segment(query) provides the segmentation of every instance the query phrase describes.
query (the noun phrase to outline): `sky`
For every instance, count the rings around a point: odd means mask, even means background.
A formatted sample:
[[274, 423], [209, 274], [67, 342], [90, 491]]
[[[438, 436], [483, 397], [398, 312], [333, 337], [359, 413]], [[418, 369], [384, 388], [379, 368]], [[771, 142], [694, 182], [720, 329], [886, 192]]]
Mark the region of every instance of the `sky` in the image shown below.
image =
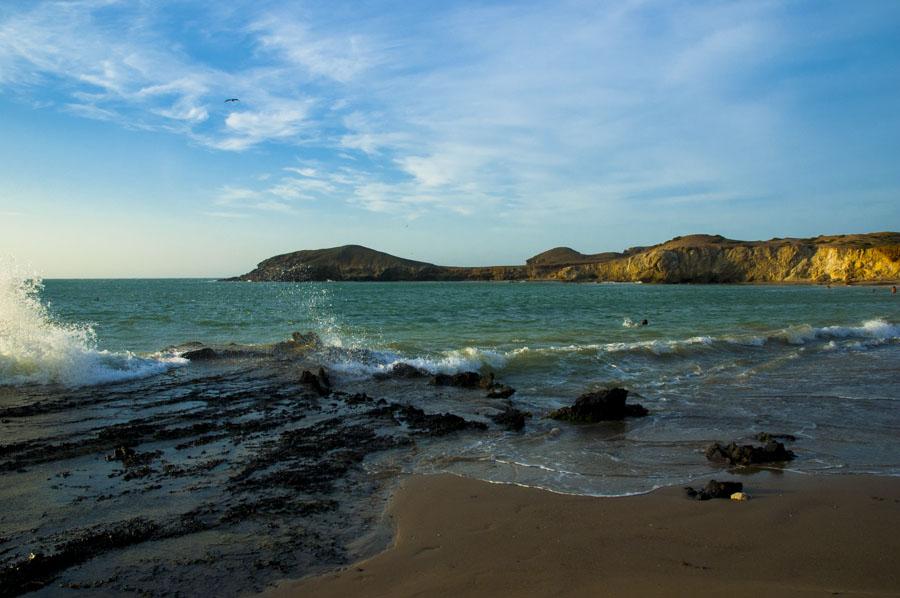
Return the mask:
[[590, 253], [658, 243], [677, 235], [711, 233], [744, 239], [900, 230], [900, 2], [885, 0], [705, 1], [701, 0], [438, 2], [230, 0], [226, 2], [80, 0], [0, 2], [0, 252], [48, 277], [122, 277], [223, 276], [244, 273], [265, 257], [294, 250], [360, 244], [401, 256], [446, 265], [517, 264], [550, 247], [567, 246]]

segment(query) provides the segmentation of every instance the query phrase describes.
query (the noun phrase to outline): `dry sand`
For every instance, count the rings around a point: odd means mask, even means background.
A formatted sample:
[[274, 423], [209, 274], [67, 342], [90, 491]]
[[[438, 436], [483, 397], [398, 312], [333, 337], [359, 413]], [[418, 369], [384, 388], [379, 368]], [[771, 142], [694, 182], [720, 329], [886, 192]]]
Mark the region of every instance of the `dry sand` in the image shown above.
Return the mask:
[[695, 501], [687, 499], [682, 488], [667, 488], [645, 495], [620, 498], [596, 498], [562, 495], [534, 489], [486, 483], [448, 475], [408, 477], [394, 495], [388, 513], [395, 526], [395, 541], [388, 550], [340, 571], [280, 584], [271, 596], [364, 597], [443, 596], [804, 596], [900, 596], [900, 478], [860, 476], [808, 476], [764, 473], [747, 476], [721, 476], [717, 479], [740, 479], [752, 498], [745, 503], [726, 500]]

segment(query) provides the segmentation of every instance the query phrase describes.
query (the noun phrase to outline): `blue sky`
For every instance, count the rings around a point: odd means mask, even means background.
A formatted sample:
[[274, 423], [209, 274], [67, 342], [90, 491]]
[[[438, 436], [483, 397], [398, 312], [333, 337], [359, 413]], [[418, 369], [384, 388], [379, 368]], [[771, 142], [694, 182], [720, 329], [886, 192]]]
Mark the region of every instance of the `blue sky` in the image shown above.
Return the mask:
[[50, 277], [157, 276], [216, 276], [242, 273], [272, 254], [355, 242], [407, 257], [452, 265], [515, 264], [546, 248], [565, 244], [586, 252], [617, 250], [699, 231], [750, 239], [900, 229], [900, 3], [889, 1], [797, 1], [445, 2], [87, 1], [1, 3], [0, 10], [0, 250]]

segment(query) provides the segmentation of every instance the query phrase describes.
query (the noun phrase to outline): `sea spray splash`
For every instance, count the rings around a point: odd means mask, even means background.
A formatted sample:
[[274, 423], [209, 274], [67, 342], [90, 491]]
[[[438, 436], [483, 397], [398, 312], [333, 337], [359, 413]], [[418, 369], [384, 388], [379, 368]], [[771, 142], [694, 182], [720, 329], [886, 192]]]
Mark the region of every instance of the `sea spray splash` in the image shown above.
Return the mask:
[[97, 338], [94, 330], [89, 324], [74, 324], [57, 321], [39, 298], [44, 285], [40, 276], [28, 272], [9, 258], [0, 258], [0, 385], [31, 383], [42, 384], [55, 383], [74, 386], [112, 382], [155, 374], [185, 361], [173, 356], [145, 360], [130, 353], [113, 353], [97, 350]]
[[334, 304], [334, 295], [333, 290], [328, 283], [305, 283], [289, 287], [288, 293], [297, 297], [296, 303], [301, 312], [301, 321], [304, 327], [308, 327], [317, 333], [327, 347], [342, 348], [350, 350], [365, 349], [378, 344], [376, 339], [370, 339], [368, 335], [358, 329], [348, 326], [337, 316]]

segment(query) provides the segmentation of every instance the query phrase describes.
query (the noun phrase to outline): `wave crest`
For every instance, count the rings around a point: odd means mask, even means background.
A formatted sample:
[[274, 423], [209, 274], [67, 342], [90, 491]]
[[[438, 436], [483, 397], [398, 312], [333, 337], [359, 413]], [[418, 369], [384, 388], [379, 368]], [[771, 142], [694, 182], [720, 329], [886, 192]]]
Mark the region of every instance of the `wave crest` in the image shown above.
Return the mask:
[[86, 324], [68, 324], [55, 320], [40, 299], [43, 283], [39, 276], [27, 273], [9, 259], [0, 259], [0, 385], [37, 384], [61, 384], [69, 386], [91, 385], [120, 381], [157, 374], [186, 361], [174, 356], [161, 356], [157, 358], [143, 358], [130, 353], [118, 353], [96, 350], [97, 338], [93, 328]]

